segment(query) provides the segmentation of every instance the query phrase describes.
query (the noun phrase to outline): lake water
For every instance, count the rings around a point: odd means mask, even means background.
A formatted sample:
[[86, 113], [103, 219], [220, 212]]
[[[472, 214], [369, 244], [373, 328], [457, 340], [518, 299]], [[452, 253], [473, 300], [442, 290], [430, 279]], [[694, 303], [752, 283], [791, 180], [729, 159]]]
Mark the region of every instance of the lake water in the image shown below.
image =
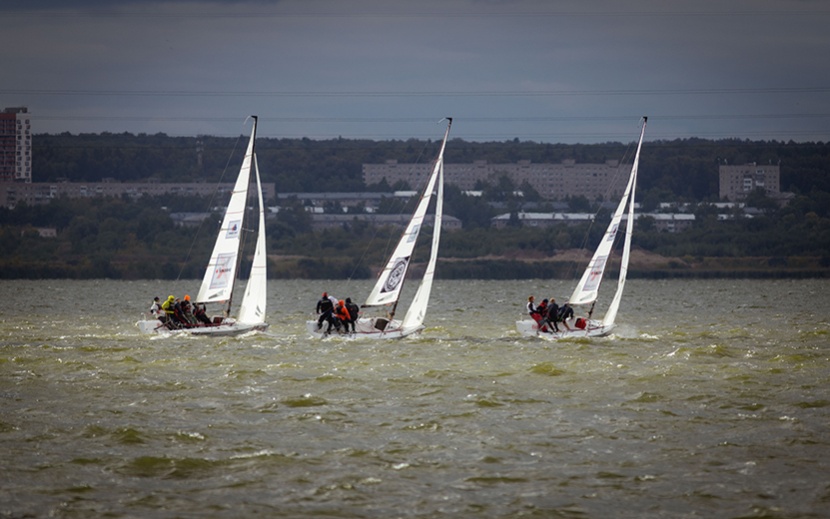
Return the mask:
[[830, 280], [629, 280], [616, 335], [608, 338], [552, 342], [518, 337], [513, 328], [528, 296], [566, 298], [572, 282], [437, 281], [424, 333], [418, 337], [388, 342], [309, 339], [303, 329], [323, 289], [359, 300], [369, 292], [369, 282], [270, 281], [269, 332], [240, 338], [147, 337], [138, 334], [134, 324], [153, 297], [196, 292], [198, 282], [46, 281], [0, 281], [4, 301], [0, 329], [0, 517], [471, 517], [653, 517], [794, 518], [830, 516]]

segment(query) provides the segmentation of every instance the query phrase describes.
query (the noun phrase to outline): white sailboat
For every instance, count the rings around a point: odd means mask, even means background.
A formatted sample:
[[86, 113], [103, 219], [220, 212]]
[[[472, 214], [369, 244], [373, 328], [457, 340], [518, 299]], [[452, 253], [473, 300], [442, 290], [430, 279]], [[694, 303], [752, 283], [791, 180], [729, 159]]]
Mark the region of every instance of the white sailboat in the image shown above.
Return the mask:
[[[187, 333], [193, 335], [227, 336], [265, 330], [268, 326], [265, 320], [267, 289], [267, 268], [264, 206], [260, 176], [255, 151], [257, 117], [252, 115], [253, 127], [245, 155], [199, 291], [193, 304], [222, 304], [224, 308], [222, 315], [213, 317], [209, 322], [189, 325], [167, 325], [156, 319], [139, 321], [137, 325], [142, 333]], [[240, 265], [244, 216], [247, 203], [250, 180], [252, 169], [255, 174], [259, 214], [256, 243], [250, 274], [240, 307], [236, 318], [229, 317], [231, 309], [234, 290]]]
[[[388, 339], [405, 337], [422, 330], [433, 282], [439, 247], [442, 221], [444, 184], [443, 177], [443, 155], [453, 119], [447, 117], [448, 123], [442, 143], [430, 177], [416, 209], [397, 245], [362, 308], [385, 307], [389, 309], [387, 315], [375, 317], [361, 317], [355, 321], [355, 331], [348, 335], [358, 338]], [[437, 189], [434, 218], [434, 227], [429, 260], [422, 280], [403, 320], [395, 319], [396, 310], [412, 255], [433, 194]], [[308, 320], [307, 329], [314, 337], [322, 337], [326, 335], [328, 323], [324, 322], [318, 329], [318, 320]]]
[[[550, 326], [541, 327], [533, 318], [527, 318], [516, 322], [517, 331], [524, 336], [538, 336], [553, 339], [576, 337], [589, 337], [606, 336], [614, 329], [617, 313], [620, 305], [628, 271], [632, 235], [634, 224], [634, 203], [640, 153], [648, 117], [644, 117], [638, 143], [627, 186], [612, 219], [583, 274], [568, 301], [572, 308], [589, 306], [587, 319], [580, 317], [568, 323], [569, 329], [559, 323], [559, 331], [550, 331]], [[626, 208], [627, 218], [617, 289], [604, 317], [600, 320], [592, 318], [594, 306], [598, 298], [600, 285]]]

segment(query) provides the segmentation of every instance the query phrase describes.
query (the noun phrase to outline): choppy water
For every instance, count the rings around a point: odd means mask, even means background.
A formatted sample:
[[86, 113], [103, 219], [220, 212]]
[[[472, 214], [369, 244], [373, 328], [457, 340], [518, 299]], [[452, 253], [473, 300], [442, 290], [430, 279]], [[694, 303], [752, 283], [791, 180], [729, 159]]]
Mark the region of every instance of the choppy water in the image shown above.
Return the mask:
[[147, 338], [132, 326], [153, 297], [195, 291], [196, 283], [39, 281], [0, 282], [4, 301], [0, 331], [0, 516], [5, 517], [566, 517], [830, 517], [829, 281], [631, 281], [618, 320], [622, 325], [617, 337], [554, 343], [516, 337], [513, 326], [527, 296], [566, 295], [571, 283], [437, 281], [425, 332], [418, 338], [389, 342], [313, 341], [302, 330], [322, 289], [359, 299], [370, 286], [337, 282], [270, 282], [269, 333], [240, 338]]

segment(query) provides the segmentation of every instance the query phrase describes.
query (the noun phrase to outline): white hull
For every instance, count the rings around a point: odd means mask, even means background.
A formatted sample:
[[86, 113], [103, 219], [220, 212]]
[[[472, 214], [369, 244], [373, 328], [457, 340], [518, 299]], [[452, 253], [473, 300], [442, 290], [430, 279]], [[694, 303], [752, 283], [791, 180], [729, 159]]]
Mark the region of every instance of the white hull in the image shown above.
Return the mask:
[[402, 327], [401, 321], [395, 320], [389, 321], [384, 328], [382, 323], [387, 320], [380, 318], [359, 318], [355, 324], [355, 331], [346, 333], [343, 325], [340, 332], [333, 327], [330, 333], [326, 333], [328, 327], [328, 323], [324, 321], [321, 328], [318, 329], [318, 324], [316, 320], [310, 320], [306, 322], [308, 332], [316, 338], [335, 337], [352, 338], [357, 339], [361, 338], [372, 339], [393, 339], [405, 337], [419, 332], [425, 327], [421, 326], [406, 328]]
[[158, 320], [143, 320], [136, 323], [140, 332], [146, 334], [169, 335], [176, 335], [180, 334], [198, 336], [236, 336], [256, 331], [265, 331], [269, 325], [265, 323], [251, 324], [238, 323], [232, 319], [228, 319], [221, 324], [206, 326], [198, 326], [190, 328], [170, 329], [166, 327]]
[[614, 328], [614, 324], [604, 325], [601, 321], [591, 320], [587, 320], [587, 326], [583, 329], [579, 329], [572, 325], [570, 331], [560, 324], [560, 332], [539, 331], [537, 323], [530, 319], [516, 321], [516, 329], [523, 337], [540, 337], [553, 340], [564, 339], [592, 337], [600, 337], [609, 335]]

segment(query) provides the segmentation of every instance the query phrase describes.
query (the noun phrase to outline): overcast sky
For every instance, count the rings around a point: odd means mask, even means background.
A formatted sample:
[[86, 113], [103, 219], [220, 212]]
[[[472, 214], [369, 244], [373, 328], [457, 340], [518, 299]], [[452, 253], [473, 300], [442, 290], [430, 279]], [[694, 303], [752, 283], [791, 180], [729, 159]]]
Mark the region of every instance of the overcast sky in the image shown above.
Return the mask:
[[830, 141], [830, 2], [823, 0], [288, 0], [278, 1], [4, 0], [0, 7], [0, 107], [28, 106], [36, 133], [120, 132], [236, 136], [247, 132], [246, 115], [260, 115], [259, 136], [274, 137], [401, 139], [442, 137], [444, 116], [455, 117], [452, 136], [474, 141], [518, 139], [542, 142], [586, 143], [635, 140], [640, 115], [649, 115], [648, 140], [683, 138]]

